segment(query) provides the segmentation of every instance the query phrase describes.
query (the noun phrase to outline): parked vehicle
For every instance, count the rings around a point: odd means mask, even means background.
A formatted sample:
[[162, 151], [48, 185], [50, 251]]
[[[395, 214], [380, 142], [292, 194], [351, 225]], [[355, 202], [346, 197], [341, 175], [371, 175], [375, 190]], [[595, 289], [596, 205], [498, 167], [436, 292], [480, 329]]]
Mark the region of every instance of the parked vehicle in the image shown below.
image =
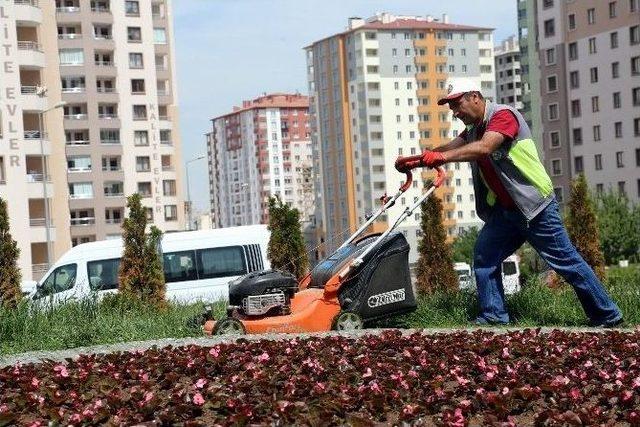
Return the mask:
[[[166, 298], [180, 302], [211, 301], [228, 298], [228, 284], [231, 280], [254, 271], [261, 271], [270, 267], [267, 257], [267, 247], [270, 235], [265, 224], [208, 230], [168, 233], [163, 235], [160, 247], [167, 287]], [[117, 292], [118, 284], [118, 272], [123, 249], [123, 239], [115, 239], [81, 244], [71, 249], [60, 258], [43, 277], [36, 290], [30, 296], [33, 300], [50, 299], [54, 302], [69, 299], [79, 299], [92, 294], [101, 294]]]
[[459, 285], [459, 289], [471, 290], [475, 289], [471, 267], [468, 263], [460, 262], [456, 262], [454, 265], [454, 269], [458, 276]]
[[[517, 255], [513, 254], [502, 262], [502, 277], [503, 287], [505, 294], [512, 294], [520, 291], [520, 272], [518, 263], [519, 259]], [[474, 274], [472, 268], [469, 264], [461, 262], [455, 262], [454, 268], [458, 276], [459, 282], [459, 289], [471, 290], [475, 290], [475, 283]]]

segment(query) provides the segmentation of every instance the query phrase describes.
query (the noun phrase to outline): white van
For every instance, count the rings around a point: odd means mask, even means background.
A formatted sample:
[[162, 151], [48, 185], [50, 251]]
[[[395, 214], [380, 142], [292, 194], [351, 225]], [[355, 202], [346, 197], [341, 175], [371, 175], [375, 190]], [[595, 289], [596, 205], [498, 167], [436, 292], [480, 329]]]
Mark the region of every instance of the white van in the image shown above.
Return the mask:
[[462, 262], [454, 262], [454, 269], [458, 277], [459, 285], [459, 289], [474, 290], [474, 282], [472, 274], [471, 267], [468, 263]]
[[504, 293], [507, 294], [513, 294], [520, 291], [519, 268], [519, 258], [515, 253], [504, 260], [502, 264], [502, 278]]
[[[213, 301], [228, 298], [228, 282], [249, 272], [265, 270], [271, 268], [267, 256], [267, 247], [270, 235], [266, 225], [253, 225], [207, 230], [167, 233], [162, 236], [161, 247], [165, 279], [167, 286], [166, 298], [180, 302]], [[69, 250], [51, 267], [30, 297], [35, 301], [50, 297], [53, 303], [69, 299], [78, 299], [95, 293], [100, 294], [116, 292], [118, 287], [118, 271], [123, 249], [122, 239], [114, 239], [81, 244]]]

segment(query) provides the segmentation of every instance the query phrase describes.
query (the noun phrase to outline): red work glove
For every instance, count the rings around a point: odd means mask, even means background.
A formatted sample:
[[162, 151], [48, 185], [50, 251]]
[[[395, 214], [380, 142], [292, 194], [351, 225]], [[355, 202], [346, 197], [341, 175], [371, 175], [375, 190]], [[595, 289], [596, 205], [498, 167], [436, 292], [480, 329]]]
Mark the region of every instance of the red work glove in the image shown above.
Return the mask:
[[440, 166], [446, 162], [444, 155], [440, 152], [426, 150], [422, 155], [421, 162], [421, 166], [425, 167], [434, 168]]

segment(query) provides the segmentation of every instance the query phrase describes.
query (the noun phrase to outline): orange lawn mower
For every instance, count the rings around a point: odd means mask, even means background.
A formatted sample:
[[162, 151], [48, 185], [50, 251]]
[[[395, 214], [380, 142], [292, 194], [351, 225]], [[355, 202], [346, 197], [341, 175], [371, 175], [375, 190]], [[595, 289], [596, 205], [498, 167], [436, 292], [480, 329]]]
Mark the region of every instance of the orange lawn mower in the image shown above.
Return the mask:
[[229, 304], [226, 317], [217, 320], [207, 320], [204, 324], [205, 333], [211, 335], [315, 332], [362, 329], [364, 323], [414, 311], [417, 306], [411, 281], [408, 258], [409, 246], [403, 234], [394, 230], [401, 223], [442, 184], [445, 175], [441, 168], [436, 168], [437, 177], [414, 204], [406, 208], [391, 227], [382, 233], [375, 233], [358, 237], [406, 191], [411, 187], [413, 180], [411, 169], [414, 165], [411, 157], [407, 157], [406, 180], [394, 196], [381, 198], [382, 206], [352, 235], [331, 255], [320, 263], [298, 283], [293, 275], [275, 269], [251, 273], [229, 282]]

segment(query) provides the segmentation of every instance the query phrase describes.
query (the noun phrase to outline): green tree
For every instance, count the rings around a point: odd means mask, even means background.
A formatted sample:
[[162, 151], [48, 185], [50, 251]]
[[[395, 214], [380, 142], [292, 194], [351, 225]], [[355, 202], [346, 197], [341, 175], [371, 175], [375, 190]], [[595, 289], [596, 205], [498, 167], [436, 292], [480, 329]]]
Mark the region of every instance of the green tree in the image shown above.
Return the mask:
[[7, 210], [7, 203], [0, 197], [0, 304], [10, 308], [14, 308], [22, 297], [21, 284], [21, 273], [17, 265], [20, 252], [17, 243], [12, 237], [10, 233], [9, 217]]
[[463, 262], [471, 264], [473, 260], [473, 257], [475, 244], [479, 234], [479, 230], [475, 226], [465, 230], [458, 235], [454, 240], [452, 246], [453, 258], [454, 262]]
[[136, 193], [128, 197], [127, 206], [130, 215], [124, 220], [123, 231], [124, 249], [119, 271], [119, 290], [123, 295], [132, 297], [159, 307], [165, 304], [166, 285], [164, 279], [163, 266], [158, 248], [162, 237], [162, 232], [154, 226], [150, 226], [150, 232], [146, 234], [147, 218], [145, 210], [142, 206], [140, 195]]
[[591, 266], [598, 277], [602, 282], [605, 278], [605, 266], [604, 257], [599, 245], [597, 218], [593, 204], [589, 196], [588, 188], [585, 176], [580, 174], [573, 181], [565, 221], [567, 231], [572, 242], [585, 261]]
[[459, 288], [458, 279], [454, 269], [450, 245], [446, 241], [446, 232], [442, 220], [443, 205], [437, 196], [431, 196], [422, 204], [421, 225], [422, 237], [418, 245], [418, 252], [419, 256], [416, 269], [417, 281], [417, 290], [419, 294], [427, 294], [437, 291], [453, 291]]
[[607, 264], [613, 264], [622, 259], [627, 259], [637, 257], [640, 244], [640, 207], [638, 205], [631, 207], [627, 198], [623, 195], [616, 193], [610, 191], [599, 196], [597, 201], [598, 226], [600, 237], [600, 243]]
[[302, 278], [306, 274], [308, 266], [308, 258], [301, 229], [300, 218], [300, 214], [298, 210], [289, 206], [281, 201], [278, 197], [270, 197], [268, 209], [270, 237], [267, 254], [272, 268], [287, 271], [293, 274], [298, 278]]

